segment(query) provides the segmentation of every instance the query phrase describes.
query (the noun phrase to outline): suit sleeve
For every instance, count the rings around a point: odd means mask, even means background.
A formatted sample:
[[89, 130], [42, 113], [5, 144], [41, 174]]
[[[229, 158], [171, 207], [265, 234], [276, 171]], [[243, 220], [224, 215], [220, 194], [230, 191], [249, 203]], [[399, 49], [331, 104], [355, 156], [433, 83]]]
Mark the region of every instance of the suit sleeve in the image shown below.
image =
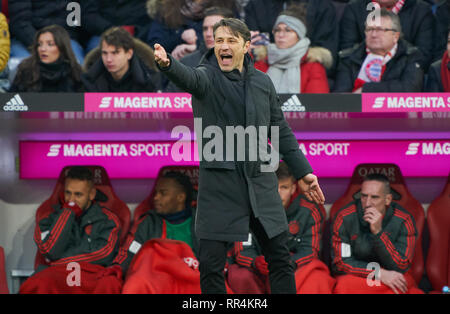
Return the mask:
[[115, 258], [112, 263], [120, 265], [125, 274], [133, 258], [139, 251], [142, 246], [145, 242], [154, 238], [160, 238], [162, 234], [162, 230], [163, 226], [161, 221], [156, 219], [154, 215], [146, 215], [139, 220], [135, 226], [130, 231], [125, 242], [119, 250], [119, 252]]
[[322, 217], [319, 211], [314, 206], [311, 208], [307, 208], [310, 214], [309, 214], [303, 233], [300, 237], [300, 241], [297, 241], [297, 245], [292, 256], [292, 258], [298, 266], [296, 267], [301, 267], [310, 262], [315, 258], [319, 258], [321, 235], [322, 221]]
[[75, 223], [75, 214], [69, 209], [60, 208], [38, 222], [35, 229], [34, 239], [38, 247], [39, 252], [45, 257], [52, 261], [60, 259], [71, 244], [77, 241], [73, 237], [73, 232], [72, 230]]
[[112, 213], [107, 210], [103, 210], [104, 215], [104, 219], [97, 221], [92, 224], [92, 230], [90, 236], [83, 232], [80, 239], [76, 239], [75, 236], [66, 249], [62, 254], [61, 258], [51, 264], [56, 265], [66, 264], [72, 262], [86, 262], [106, 266], [110, 264], [114, 258], [117, 252], [119, 243], [120, 223], [117, 217]]
[[373, 239], [373, 247], [375, 252], [380, 260], [382, 267], [389, 270], [393, 270], [404, 273], [409, 269], [414, 255], [417, 232], [411, 217], [405, 214], [405, 218], [398, 236], [394, 239], [391, 239], [389, 235], [383, 231], [376, 235], [372, 235]]
[[199, 67], [195, 68], [189, 67], [183, 64], [168, 54], [168, 56], [170, 59], [170, 63], [169, 67], [162, 68], [157, 64], [159, 69], [178, 87], [182, 90], [192, 94], [193, 95], [198, 98], [202, 98], [207, 92], [210, 86], [210, 82], [211, 78], [208, 76], [206, 67]]
[[278, 139], [279, 151], [283, 160], [287, 163], [293, 174], [297, 180], [314, 171], [301, 150], [299, 149], [299, 145], [289, 125], [285, 119], [284, 115], [281, 109], [281, 103], [280, 99], [277, 95], [273, 84], [269, 78], [270, 100], [270, 109], [271, 113], [270, 120], [270, 130], [269, 135], [272, 145], [276, 146], [276, 137], [272, 132], [272, 128], [275, 127], [278, 131]]
[[350, 237], [346, 230], [344, 222], [344, 210], [337, 215], [333, 224], [332, 239], [332, 251], [331, 249], [332, 265], [333, 271], [337, 274], [349, 274], [361, 277], [367, 277], [371, 272], [371, 270], [366, 270], [367, 262], [361, 261], [354, 258], [353, 256]]

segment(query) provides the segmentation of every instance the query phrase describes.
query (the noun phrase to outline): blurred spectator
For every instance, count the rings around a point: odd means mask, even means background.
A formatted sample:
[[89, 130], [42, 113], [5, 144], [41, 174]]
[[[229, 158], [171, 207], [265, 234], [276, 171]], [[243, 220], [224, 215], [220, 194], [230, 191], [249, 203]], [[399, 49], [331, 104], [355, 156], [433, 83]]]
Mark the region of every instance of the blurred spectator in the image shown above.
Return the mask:
[[414, 46], [418, 47], [422, 53], [422, 57], [420, 63], [423, 69], [427, 70], [432, 60], [433, 52], [433, 41], [435, 29], [435, 19], [429, 4], [421, 0], [351, 0], [345, 9], [340, 25], [340, 50], [352, 47], [364, 41], [365, 37], [365, 24], [369, 14], [374, 14], [369, 5], [376, 2], [383, 8], [386, 8], [399, 16], [402, 28], [403, 38]]
[[[184, 64], [192, 67], [196, 67], [199, 64], [202, 57], [206, 52], [208, 50], [214, 47], [214, 39], [213, 28], [214, 24], [224, 18], [228, 18], [233, 17], [232, 11], [226, 8], [220, 7], [212, 7], [205, 10], [205, 15], [202, 28], [203, 30], [203, 40], [200, 45], [199, 49], [192, 53], [184, 57], [179, 61]], [[181, 92], [171, 81], [167, 88], [167, 92]]]
[[203, 16], [204, 4], [202, 0], [148, 0], [147, 5], [147, 10], [149, 15], [153, 20], [149, 30], [146, 42], [152, 47], [157, 43], [161, 44], [167, 51], [172, 53], [173, 57], [179, 60], [184, 56], [195, 51], [199, 44], [198, 40], [201, 36], [202, 22]]
[[426, 92], [450, 92], [450, 27], [448, 28], [447, 43], [447, 49], [444, 53], [441, 60], [439, 60], [432, 64], [429, 70], [427, 83], [426, 84]]
[[307, 31], [305, 24], [305, 12], [302, 6], [294, 6], [279, 15], [274, 25], [273, 32], [276, 43], [267, 45], [267, 57], [261, 60], [261, 55], [255, 55], [255, 67], [260, 70], [268, 74], [274, 84], [277, 93], [329, 93], [329, 88], [325, 68], [324, 66], [330, 67], [332, 64], [332, 57], [330, 53], [327, 49], [319, 47], [310, 47], [310, 39], [306, 37]]
[[70, 11], [67, 10], [67, 5], [73, 1], [67, 0], [10, 0], [9, 3], [10, 28], [12, 40], [11, 41], [11, 58], [24, 59], [30, 55], [29, 48], [32, 44], [35, 37], [36, 32], [40, 29], [46, 26], [56, 24], [66, 29], [70, 36], [71, 40], [72, 49], [79, 63], [82, 64], [84, 57], [84, 50], [81, 44], [81, 27], [70, 27], [67, 22], [67, 18]]
[[402, 31], [398, 15], [385, 9], [380, 9], [380, 25], [373, 23], [367, 24], [365, 29], [366, 37], [365, 42], [353, 48], [349, 48], [340, 52], [340, 58], [334, 91], [337, 92], [352, 92], [356, 93], [365, 92], [419, 92], [422, 90], [423, 76], [423, 72], [421, 67], [418, 62], [421, 58], [421, 54], [417, 47], [414, 47], [404, 40], [400, 38]]
[[120, 27], [113, 27], [102, 34], [100, 46], [89, 53], [86, 58], [84, 69], [87, 72], [82, 75], [82, 80], [87, 92], [157, 92], [160, 88], [160, 75], [155, 71], [153, 50], [144, 43], [137, 39], [132, 37], [129, 32]]
[[306, 35], [311, 41], [311, 46], [318, 47], [322, 47], [328, 49], [335, 60], [337, 55], [338, 47], [338, 26], [336, 16], [335, 8], [330, 0], [293, 0], [289, 1], [283, 0], [250, 0], [245, 9], [245, 21], [251, 31], [265, 32], [271, 36], [272, 43], [274, 39], [272, 32], [274, 28], [274, 24], [280, 12], [286, 9], [289, 4], [303, 3], [307, 6], [306, 21], [306, 25], [308, 32]]
[[450, 1], [446, 0], [443, 0], [437, 5], [435, 14], [436, 16], [437, 27], [435, 43], [435, 51], [434, 60], [439, 60], [446, 49], [447, 39], [446, 41], [447, 35], [447, 30], [450, 23]]
[[91, 37], [87, 42], [86, 47], [86, 51], [88, 52], [97, 47], [99, 43], [101, 34], [108, 29], [114, 26], [122, 26], [131, 32], [130, 33], [138, 39], [145, 40], [151, 20], [146, 11], [146, 4], [147, 0], [129, 0], [125, 1], [121, 0], [81, 0], [82, 13], [81, 18], [82, 24], [82, 28], [88, 32]]
[[4, 14], [0, 13], [0, 72], [1, 72], [6, 68], [10, 53], [10, 37], [9, 32], [8, 23]]
[[17, 74], [10, 88], [10, 92], [77, 92], [82, 90], [81, 77], [81, 67], [77, 61], [71, 47], [69, 34], [64, 28], [58, 25], [50, 25], [39, 30], [34, 34], [35, 38], [32, 47], [31, 56], [22, 61], [18, 67]]

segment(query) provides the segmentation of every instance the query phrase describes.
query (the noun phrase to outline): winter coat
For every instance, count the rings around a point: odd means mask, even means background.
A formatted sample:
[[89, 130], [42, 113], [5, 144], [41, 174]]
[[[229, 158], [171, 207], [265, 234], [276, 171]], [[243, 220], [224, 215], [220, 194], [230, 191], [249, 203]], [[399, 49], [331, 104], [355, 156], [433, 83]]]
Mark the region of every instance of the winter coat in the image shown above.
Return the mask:
[[157, 72], [154, 60], [153, 50], [144, 43], [134, 38], [135, 48], [130, 64], [129, 70], [119, 82], [114, 81], [112, 77], [103, 64], [101, 56], [101, 51], [98, 47], [93, 50], [86, 56], [83, 68], [85, 72], [82, 76], [82, 81], [87, 92], [145, 92], [149, 93], [156, 92], [161, 89], [161, 77], [159, 72]]
[[[198, 118], [196, 127], [199, 156], [203, 156], [210, 138], [205, 132], [209, 126], [226, 137], [226, 126], [246, 128], [253, 125], [258, 131], [278, 127], [279, 151], [298, 180], [313, 170], [299, 148], [298, 143], [281, 110], [281, 104], [270, 78], [265, 74], [255, 69], [251, 57], [247, 54], [244, 59], [244, 71], [222, 72], [215, 57], [214, 49], [210, 49], [196, 69], [185, 66], [170, 56], [170, 66], [160, 70], [181, 89], [192, 94], [193, 117]], [[248, 157], [252, 150], [248, 141], [240, 149], [245, 152], [246, 162], [227, 159], [227, 140], [223, 140], [223, 150], [216, 153], [213, 159], [201, 158], [200, 163], [198, 202], [196, 221], [196, 233], [199, 238], [229, 242], [234, 241], [242, 241], [248, 238], [249, 220], [251, 212], [261, 223], [270, 239], [287, 230], [286, 216], [278, 192], [278, 183], [275, 172], [261, 172], [261, 167], [269, 162], [261, 156], [255, 161]], [[263, 137], [256, 142], [268, 140]], [[272, 143], [276, 140], [272, 136]], [[234, 151], [236, 159], [236, 146]]]
[[437, 93], [444, 92], [443, 81], [442, 83], [441, 72], [442, 60], [438, 60], [431, 65], [428, 72], [428, 77], [426, 81], [425, 90], [425, 92], [430, 92]]
[[201, 20], [193, 20], [186, 18], [185, 19], [182, 26], [176, 29], [171, 28], [165, 24], [161, 17], [159, 10], [163, 5], [161, 0], [148, 0], [147, 5], [147, 10], [148, 14], [153, 20], [149, 28], [146, 38], [146, 43], [153, 47], [155, 43], [158, 43], [165, 48], [166, 51], [171, 52], [179, 45], [185, 43], [182, 39], [181, 36], [184, 31], [191, 28], [196, 31], [197, 39], [197, 48], [200, 44], [203, 37], [202, 31], [203, 21]]
[[418, 234], [413, 217], [408, 212], [395, 202], [392, 202], [388, 208], [382, 222], [382, 231], [375, 235], [371, 233], [369, 223], [363, 220], [364, 213], [360, 200], [349, 203], [337, 213], [332, 225], [332, 268], [335, 274], [350, 274], [361, 277], [367, 277], [373, 270], [367, 267], [368, 263], [375, 262], [379, 264], [383, 269], [406, 273], [410, 266], [414, 255], [416, 241]]
[[[311, 47], [302, 59], [300, 64], [301, 78], [301, 93], [330, 93], [325, 67], [330, 67], [332, 63], [332, 58], [328, 50], [320, 47]], [[267, 62], [267, 58], [266, 59], [255, 62], [255, 68], [265, 73], [266, 73], [270, 66]]]
[[[421, 53], [417, 48], [410, 45], [401, 38], [398, 42], [398, 48], [395, 55], [387, 64], [380, 82], [365, 83], [362, 88], [362, 91], [367, 93], [382, 92], [421, 92], [423, 81], [423, 71], [419, 63]], [[334, 88], [334, 92], [352, 92], [355, 81], [358, 77], [361, 68], [367, 55], [365, 43], [363, 43], [353, 48], [347, 49], [340, 52], [340, 59]]]
[[85, 0], [81, 2], [82, 13], [81, 18], [81, 24], [84, 29], [92, 35], [100, 36], [104, 31], [111, 27], [116, 26], [128, 25], [136, 27], [135, 28], [134, 36], [143, 40], [146, 34], [151, 21], [146, 12], [146, 0]]
[[[435, 34], [435, 19], [431, 10], [431, 6], [427, 3], [421, 0], [406, 0], [398, 15], [399, 16], [402, 29], [403, 38], [414, 46], [418, 47], [422, 54], [420, 62], [423, 69], [427, 70], [432, 60]], [[346, 7], [340, 23], [340, 49], [342, 50], [351, 47], [364, 41], [365, 37], [365, 22], [370, 11], [367, 10], [367, 6], [373, 0], [352, 0]]]
[[449, 30], [450, 20], [450, 2], [446, 0], [442, 0], [438, 5], [436, 9], [436, 26], [437, 24], [435, 35], [436, 33], [435, 45], [434, 52], [435, 52], [434, 56], [434, 60], [439, 60], [442, 56], [447, 47], [448, 34]]
[[34, 239], [38, 247], [39, 252], [46, 258], [51, 261], [51, 265], [64, 265], [71, 262], [87, 262], [104, 266], [108, 266], [117, 254], [119, 247], [120, 222], [116, 215], [109, 210], [101, 207], [98, 203], [93, 202], [91, 206], [83, 212], [81, 216], [77, 218], [74, 212], [69, 208], [63, 208], [59, 204], [54, 206], [54, 210], [49, 216], [45, 217], [38, 222], [35, 231]]
[[274, 24], [278, 16], [284, 8], [289, 2], [296, 3], [302, 3], [307, 2], [307, 14], [306, 16], [307, 36], [311, 41], [311, 46], [322, 47], [328, 49], [335, 60], [338, 52], [338, 37], [339, 33], [338, 28], [338, 23], [335, 8], [330, 0], [296, 0], [292, 1], [280, 0], [250, 0], [245, 9], [245, 21], [250, 30], [257, 30], [269, 33], [273, 41], [273, 37], [272, 32]]
[[20, 63], [18, 67], [17, 73], [11, 86], [8, 92], [81, 92], [83, 89], [81, 78], [78, 80], [74, 79], [73, 74], [73, 70], [68, 62], [57, 61], [50, 64], [39, 63], [39, 76], [40, 78], [38, 82], [32, 86], [30, 84], [30, 61], [31, 56]]
[[17, 39], [26, 47], [32, 46], [36, 31], [46, 26], [54, 24], [60, 25], [66, 29], [73, 40], [80, 41], [81, 31], [80, 27], [70, 27], [67, 23], [67, 18], [70, 13], [67, 9], [67, 5], [73, 1], [67, 0], [15, 0], [9, 2], [10, 31], [13, 38]]

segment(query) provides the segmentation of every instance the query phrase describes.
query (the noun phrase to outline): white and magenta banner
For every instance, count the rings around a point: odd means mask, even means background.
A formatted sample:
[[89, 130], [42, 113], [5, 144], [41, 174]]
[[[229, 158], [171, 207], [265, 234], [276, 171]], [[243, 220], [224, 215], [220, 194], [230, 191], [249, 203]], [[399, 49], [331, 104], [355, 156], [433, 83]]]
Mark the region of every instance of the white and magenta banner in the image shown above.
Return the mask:
[[362, 112], [450, 112], [450, 93], [362, 93]]
[[[123, 142], [101, 141], [20, 141], [20, 179], [38, 179], [57, 178], [62, 168], [68, 165], [99, 165], [104, 167], [111, 178], [131, 178], [136, 179], [155, 178], [160, 168], [167, 165], [198, 165], [197, 146], [193, 143], [189, 143], [189, 149], [180, 149], [180, 142], [174, 141], [129, 141]], [[351, 177], [354, 169], [359, 163], [393, 163], [399, 166], [404, 177], [448, 177], [450, 170], [450, 139], [448, 140], [399, 140], [351, 141], [300, 141], [299, 146], [310, 162], [318, 177]]]
[[191, 95], [187, 93], [85, 93], [85, 112], [192, 112]]

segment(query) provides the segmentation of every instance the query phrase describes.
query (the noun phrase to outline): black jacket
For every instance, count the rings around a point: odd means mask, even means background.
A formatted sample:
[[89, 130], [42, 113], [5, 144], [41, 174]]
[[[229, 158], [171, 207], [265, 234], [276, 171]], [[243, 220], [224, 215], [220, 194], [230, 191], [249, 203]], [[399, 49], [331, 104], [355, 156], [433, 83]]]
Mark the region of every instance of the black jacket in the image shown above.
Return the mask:
[[375, 235], [371, 233], [369, 223], [363, 220], [363, 211], [360, 200], [358, 200], [347, 205], [342, 209], [337, 214], [332, 225], [332, 269], [335, 274], [350, 274], [361, 277], [366, 277], [373, 271], [367, 269], [368, 263], [375, 262], [379, 264], [383, 269], [406, 273], [410, 267], [414, 256], [416, 242], [418, 234], [414, 219], [408, 212], [393, 201], [387, 210], [382, 222], [382, 231]]
[[[398, 47], [397, 52], [393, 58], [386, 64], [386, 68], [380, 82], [376, 83], [367, 83], [363, 85], [362, 91], [367, 93], [380, 92], [421, 92], [423, 81], [423, 71], [419, 63], [421, 53], [417, 48], [410, 45], [405, 41], [400, 39], [398, 42]], [[340, 59], [334, 88], [334, 92], [352, 92], [354, 83], [357, 78], [363, 63], [367, 55], [365, 44], [361, 44], [352, 49], [351, 48], [340, 52]]]
[[[113, 262], [113, 264], [119, 264], [125, 274], [132, 260], [139, 250], [142, 245], [149, 240], [162, 238], [169, 239], [171, 238], [167, 234], [167, 225], [169, 222], [160, 215], [155, 212], [152, 208], [140, 217], [135, 226], [131, 229], [123, 246], [119, 250], [119, 252]], [[190, 231], [191, 230], [192, 249], [195, 255], [198, 253], [198, 241], [195, 235], [194, 226], [194, 221], [195, 211], [192, 211], [192, 215], [188, 218], [191, 223]], [[185, 222], [188, 223], [187, 219]]]
[[[205, 150], [211, 139], [204, 131], [208, 128], [220, 129], [224, 139], [226, 138], [226, 126], [236, 127], [240, 125], [244, 128], [255, 126], [257, 130], [269, 129], [278, 127], [279, 151], [297, 179], [311, 173], [312, 169], [299, 147], [298, 143], [281, 110], [281, 104], [270, 78], [264, 73], [255, 69], [249, 54], [245, 56], [244, 64], [245, 70], [243, 74], [236, 70], [229, 72], [222, 72], [214, 54], [214, 49], [209, 49], [198, 68], [190, 68], [180, 63], [169, 55], [171, 62], [169, 67], [160, 70], [181, 89], [192, 94], [192, 104], [194, 117], [202, 120], [196, 131], [199, 147]], [[200, 159], [199, 190], [196, 223], [196, 234], [201, 239], [219, 240], [228, 242], [245, 240], [248, 236], [250, 210], [262, 224], [269, 238], [273, 237], [287, 230], [287, 221], [278, 192], [277, 178], [274, 172], [262, 172], [260, 167], [268, 161], [261, 158], [240, 163], [227, 159], [227, 140], [223, 140], [223, 150], [215, 160]], [[247, 157], [252, 150], [248, 139], [243, 147]], [[269, 133], [272, 143], [276, 139]], [[203, 156], [201, 150], [199, 155]]]
[[59, 204], [54, 206], [54, 211], [48, 216], [40, 220], [36, 226], [34, 238], [40, 253], [45, 257], [51, 261], [52, 265], [66, 265], [67, 263], [80, 261], [107, 266], [112, 262], [118, 251], [119, 247], [120, 222], [116, 215], [109, 210], [100, 206], [98, 203], [93, 203], [78, 219], [71, 209], [63, 208]]
[[444, 92], [443, 82], [442, 81], [441, 74], [441, 70], [442, 60], [439, 60], [432, 64], [429, 69], [428, 76], [428, 77], [426, 81], [425, 90], [427, 92], [434, 92], [432, 93]]
[[[399, 14], [403, 34], [403, 38], [413, 45], [418, 47], [423, 55], [420, 61], [423, 69], [427, 70], [432, 60], [435, 34], [435, 19], [431, 10], [431, 6], [427, 3], [421, 0], [406, 0], [404, 5]], [[340, 50], [351, 47], [364, 41], [365, 37], [364, 28], [365, 30], [365, 22], [370, 11], [366, 9], [371, 0], [351, 0], [345, 9], [340, 24]]]
[[19, 66], [13, 82], [9, 90], [11, 92], [80, 92], [84, 90], [80, 78], [78, 80], [74, 79], [72, 71], [69, 64], [61, 61], [58, 61], [52, 64], [46, 64], [40, 63], [40, 71], [39, 69], [40, 80], [34, 84], [31, 84], [30, 79], [30, 64], [29, 59], [25, 59]]
[[438, 5], [436, 9], [436, 26], [437, 24], [436, 32], [435, 47], [434, 52], [435, 52], [434, 56], [434, 60], [438, 60], [441, 59], [442, 55], [446, 49], [450, 22], [450, 1], [446, 0], [442, 0]]
[[126, 25], [135, 26], [135, 36], [142, 39], [146, 33], [151, 20], [146, 11], [146, 0], [81, 0], [82, 16], [81, 14], [82, 27], [92, 35], [100, 35], [107, 29], [113, 26], [119, 26]]
[[9, 12], [10, 20], [9, 24], [12, 37], [18, 39], [25, 47], [29, 47], [32, 44], [36, 31], [46, 26], [54, 24], [60, 25], [68, 31], [71, 38], [75, 40], [79, 40], [81, 35], [80, 31], [80, 27], [71, 27], [67, 25], [67, 17], [71, 12], [66, 9], [68, 4], [73, 1], [67, 0], [9, 0]]
[[85, 73], [82, 76], [82, 81], [87, 92], [144, 92], [151, 93], [161, 90], [161, 76], [154, 64], [154, 59], [153, 50], [145, 44], [137, 39], [134, 39], [135, 43], [135, 48], [133, 56], [130, 62], [129, 70], [119, 82], [114, 81], [112, 77], [103, 64], [101, 57], [101, 51], [98, 47], [93, 50], [86, 56], [84, 66]]
[[273, 42], [273, 37], [272, 32], [274, 24], [278, 16], [290, 2], [295, 3], [307, 3], [307, 13], [306, 20], [308, 32], [307, 36], [311, 41], [311, 46], [318, 46], [328, 49], [332, 55], [335, 61], [338, 49], [338, 24], [335, 7], [330, 0], [295, 0], [291, 1], [281, 0], [250, 0], [245, 9], [245, 21], [250, 30], [257, 30], [269, 33]]

